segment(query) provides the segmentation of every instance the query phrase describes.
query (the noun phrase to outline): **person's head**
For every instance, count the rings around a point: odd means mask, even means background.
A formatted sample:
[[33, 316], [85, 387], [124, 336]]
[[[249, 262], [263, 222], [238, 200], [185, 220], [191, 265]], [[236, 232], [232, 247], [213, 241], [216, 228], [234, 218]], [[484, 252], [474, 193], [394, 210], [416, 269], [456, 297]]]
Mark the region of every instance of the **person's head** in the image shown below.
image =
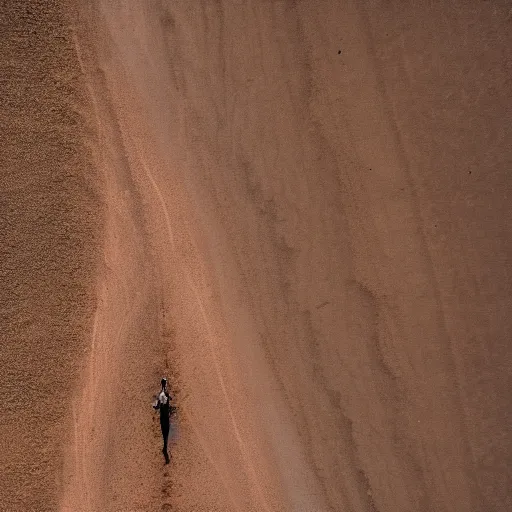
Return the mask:
[[161, 385], [163, 389], [165, 389], [167, 384], [167, 380], [164, 376], [161, 380]]

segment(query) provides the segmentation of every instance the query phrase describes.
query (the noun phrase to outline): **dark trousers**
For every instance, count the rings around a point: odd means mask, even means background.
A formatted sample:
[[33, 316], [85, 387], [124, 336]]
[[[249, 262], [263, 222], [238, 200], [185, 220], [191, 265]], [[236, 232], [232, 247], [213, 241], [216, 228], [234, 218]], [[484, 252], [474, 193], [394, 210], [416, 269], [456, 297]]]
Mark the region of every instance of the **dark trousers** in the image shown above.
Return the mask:
[[163, 418], [160, 419], [161, 428], [163, 439], [164, 444], [163, 449], [164, 452], [167, 452], [168, 437], [170, 428], [169, 419]]

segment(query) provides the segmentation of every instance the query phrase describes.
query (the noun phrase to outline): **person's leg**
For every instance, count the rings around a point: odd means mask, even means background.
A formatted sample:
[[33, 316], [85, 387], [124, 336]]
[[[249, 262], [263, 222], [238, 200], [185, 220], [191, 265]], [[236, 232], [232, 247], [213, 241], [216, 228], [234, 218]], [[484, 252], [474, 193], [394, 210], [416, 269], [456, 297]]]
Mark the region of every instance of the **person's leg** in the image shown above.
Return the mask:
[[166, 458], [166, 461], [168, 461], [168, 438], [170, 426], [169, 427], [169, 422], [165, 421], [161, 422], [161, 427], [164, 445], [163, 446], [163, 450], [162, 450]]

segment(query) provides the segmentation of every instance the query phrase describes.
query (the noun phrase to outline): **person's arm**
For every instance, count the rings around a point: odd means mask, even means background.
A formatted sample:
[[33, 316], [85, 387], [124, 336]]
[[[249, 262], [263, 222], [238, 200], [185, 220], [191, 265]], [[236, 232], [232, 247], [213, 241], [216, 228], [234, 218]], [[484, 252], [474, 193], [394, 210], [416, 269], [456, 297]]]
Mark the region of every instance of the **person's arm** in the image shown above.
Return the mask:
[[173, 407], [171, 404], [172, 397], [166, 390], [165, 394], [167, 399], [167, 405], [168, 413], [169, 417], [170, 417], [172, 413], [172, 409]]

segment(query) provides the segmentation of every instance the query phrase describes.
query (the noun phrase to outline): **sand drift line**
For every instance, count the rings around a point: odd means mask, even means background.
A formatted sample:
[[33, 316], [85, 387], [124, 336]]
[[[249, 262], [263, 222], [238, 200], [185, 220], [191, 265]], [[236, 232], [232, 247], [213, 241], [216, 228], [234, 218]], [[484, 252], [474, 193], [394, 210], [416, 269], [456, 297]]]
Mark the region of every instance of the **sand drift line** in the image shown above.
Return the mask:
[[[213, 329], [207, 315], [203, 302], [191, 276], [189, 268], [183, 263], [179, 262], [182, 266], [188, 285], [193, 293], [200, 311], [208, 333], [208, 339], [217, 375], [227, 407], [235, 436], [239, 445], [240, 452], [256, 486], [260, 500], [266, 511], [272, 512], [264, 496], [253, 465], [250, 460], [246, 446], [239, 429], [238, 424], [233, 411], [232, 406], [218, 359], [216, 350], [218, 346], [214, 340]], [[165, 220], [171, 247], [174, 253], [177, 254], [173, 228], [168, 210], [163, 196], [147, 165], [141, 155], [141, 151], [138, 151], [140, 162], [159, 200]]]

